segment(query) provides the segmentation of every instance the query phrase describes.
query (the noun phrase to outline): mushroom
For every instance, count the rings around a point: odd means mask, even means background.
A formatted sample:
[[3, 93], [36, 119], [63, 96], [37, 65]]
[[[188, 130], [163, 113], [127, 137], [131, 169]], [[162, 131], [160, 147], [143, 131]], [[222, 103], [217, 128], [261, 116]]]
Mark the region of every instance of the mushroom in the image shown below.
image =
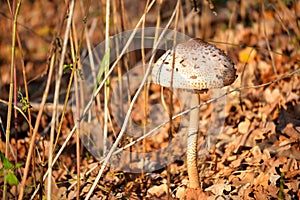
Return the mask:
[[[173, 75], [172, 87], [182, 89], [188, 90], [192, 92], [191, 104], [191, 108], [199, 105], [199, 94], [213, 88], [220, 88], [232, 84], [236, 78], [236, 70], [230, 58], [221, 50], [215, 46], [197, 38], [196, 38], [180, 44], [175, 47], [175, 51], [169, 50], [162, 55], [155, 64], [152, 70], [152, 79], [154, 83], [166, 87], [171, 87], [171, 78]], [[197, 168], [197, 145], [199, 118], [199, 109], [193, 109], [190, 113], [189, 129], [188, 133], [187, 150], [187, 168], [189, 180], [189, 188], [195, 189], [200, 188], [199, 176]], [[175, 55], [174, 70], [172, 68], [173, 58]]]

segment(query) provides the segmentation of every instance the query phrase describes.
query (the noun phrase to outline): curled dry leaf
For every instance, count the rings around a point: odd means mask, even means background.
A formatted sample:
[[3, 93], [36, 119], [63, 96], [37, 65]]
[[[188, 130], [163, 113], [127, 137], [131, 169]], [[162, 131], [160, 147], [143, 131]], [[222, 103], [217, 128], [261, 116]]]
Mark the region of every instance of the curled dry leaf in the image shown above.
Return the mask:
[[152, 187], [148, 190], [148, 193], [151, 195], [149, 196], [161, 197], [166, 196], [168, 188], [167, 184], [165, 183], [163, 184], [156, 186], [158, 185], [156, 185]]
[[213, 184], [213, 185], [205, 189], [205, 191], [209, 191], [216, 195], [222, 195], [224, 191], [225, 189], [225, 191], [229, 191], [231, 190], [231, 186], [228, 184]]

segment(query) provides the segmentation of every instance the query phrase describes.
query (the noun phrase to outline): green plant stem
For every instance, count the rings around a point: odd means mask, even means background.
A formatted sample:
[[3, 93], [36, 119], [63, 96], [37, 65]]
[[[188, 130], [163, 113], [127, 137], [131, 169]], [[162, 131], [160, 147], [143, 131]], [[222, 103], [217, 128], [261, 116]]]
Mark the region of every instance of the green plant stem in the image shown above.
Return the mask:
[[[108, 112], [109, 93], [109, 87], [110, 81], [109, 77], [106, 81], [106, 83], [104, 91], [104, 114], [103, 141], [103, 154], [104, 156], [107, 150], [108, 124], [109, 110]], [[106, 3], [106, 17], [105, 36], [105, 55], [107, 56], [105, 60], [104, 67], [105, 65], [105, 75], [107, 75], [109, 71], [110, 54], [109, 41], [109, 33], [110, 25], [109, 27], [110, 19], [110, 0], [107, 0]]]
[[[6, 137], [5, 154], [6, 158], [9, 159], [9, 155], [10, 151], [9, 152], [10, 133], [11, 122], [12, 104], [13, 97], [14, 79], [14, 75], [15, 55], [15, 45], [16, 41], [17, 23], [17, 18], [19, 11], [21, 3], [21, 0], [18, 0], [18, 1], [15, 12], [14, 11], [13, 26], [12, 40], [11, 57], [11, 68], [10, 66], [11, 74], [10, 78], [9, 97], [9, 101], [7, 115]], [[7, 198], [7, 181], [8, 180], [4, 179], [3, 194], [3, 200], [6, 200]]]

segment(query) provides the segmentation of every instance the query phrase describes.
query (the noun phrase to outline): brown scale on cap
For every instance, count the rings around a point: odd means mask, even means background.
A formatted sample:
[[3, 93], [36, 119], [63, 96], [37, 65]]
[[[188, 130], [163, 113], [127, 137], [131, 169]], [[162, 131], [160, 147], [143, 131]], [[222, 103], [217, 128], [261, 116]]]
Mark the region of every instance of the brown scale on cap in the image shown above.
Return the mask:
[[[214, 88], [220, 88], [232, 84], [236, 78], [236, 70], [230, 58], [221, 50], [214, 45], [208, 43], [196, 38], [197, 39], [191, 39], [185, 43], [177, 44], [175, 52], [175, 62], [173, 74], [173, 88], [178, 88], [190, 90], [194, 90], [196, 92]], [[165, 87], [170, 87], [171, 80], [172, 66], [174, 51], [168, 50], [165, 54], [161, 56], [155, 64], [152, 70], [152, 78], [155, 84], [158, 84]]]

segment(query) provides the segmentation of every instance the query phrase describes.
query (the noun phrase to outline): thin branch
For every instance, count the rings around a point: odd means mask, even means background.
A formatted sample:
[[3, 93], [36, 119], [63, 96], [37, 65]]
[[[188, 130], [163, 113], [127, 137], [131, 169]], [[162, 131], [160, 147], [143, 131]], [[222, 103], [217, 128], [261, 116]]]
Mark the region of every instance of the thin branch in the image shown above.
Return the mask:
[[57, 114], [57, 110], [56, 108], [58, 104], [59, 100], [59, 92], [61, 84], [61, 80], [63, 73], [63, 68], [65, 56], [67, 48], [68, 40], [71, 27], [71, 24], [73, 16], [75, 4], [75, 0], [71, 0], [69, 8], [69, 14], [67, 22], [63, 45], [60, 60], [58, 72], [58, 75], [55, 87], [54, 98], [53, 102], [54, 106], [54, 109], [52, 113], [51, 125], [50, 136], [49, 153], [48, 164], [48, 168], [49, 174], [48, 178], [47, 199], [51, 199], [52, 193], [52, 169], [53, 149], [54, 141], [55, 123]]

